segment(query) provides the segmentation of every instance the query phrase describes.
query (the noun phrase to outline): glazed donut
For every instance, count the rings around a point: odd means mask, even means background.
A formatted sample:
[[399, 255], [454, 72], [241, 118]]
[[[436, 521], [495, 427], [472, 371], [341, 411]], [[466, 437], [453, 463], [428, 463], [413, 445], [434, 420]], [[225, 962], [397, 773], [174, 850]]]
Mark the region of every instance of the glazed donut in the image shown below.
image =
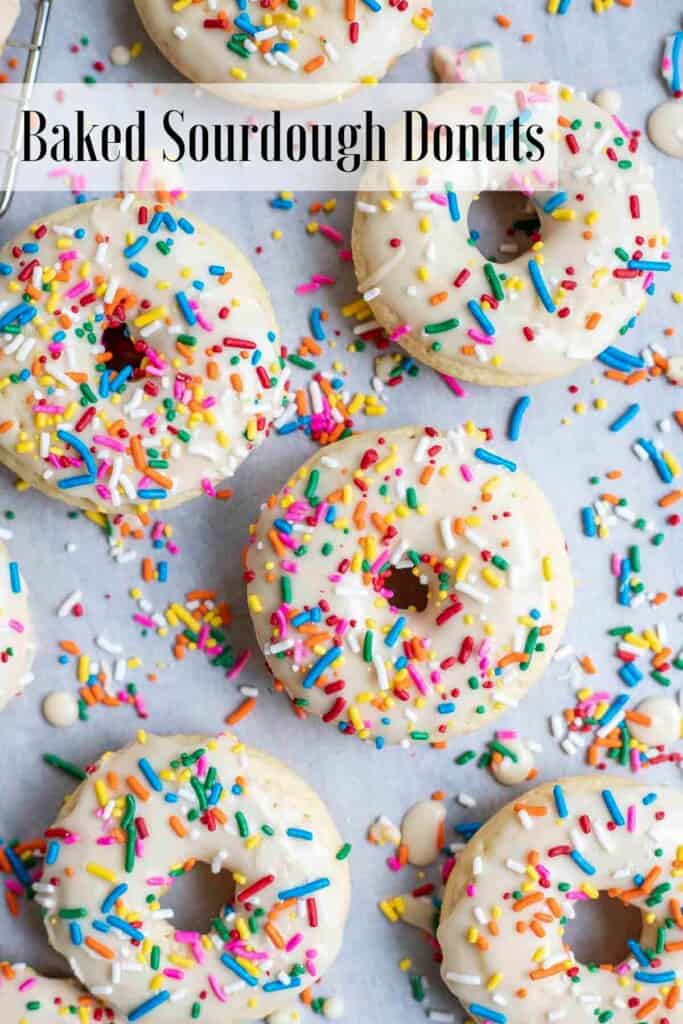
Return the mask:
[[[546, 1024], [557, 1021], [620, 1024], [679, 1024], [683, 1019], [679, 988], [683, 967], [683, 914], [681, 910], [683, 795], [675, 788], [645, 786], [619, 778], [581, 777], [539, 787], [502, 809], [478, 832], [459, 856], [447, 884], [437, 938], [443, 951], [442, 976], [476, 1024]], [[579, 900], [595, 899], [604, 892], [643, 913], [643, 933], [640, 941], [628, 941], [629, 955], [620, 965], [578, 963], [563, 937], [566, 922], [573, 918]]]
[[478, 728], [518, 701], [542, 674], [561, 637], [572, 600], [573, 586], [562, 534], [550, 506], [536, 485], [486, 446], [486, 435], [473, 427], [441, 433], [431, 427], [410, 427], [377, 434], [359, 434], [319, 451], [265, 504], [245, 556], [248, 602], [258, 641], [272, 670], [298, 708], [318, 715], [341, 730], [376, 743], [426, 741], [441, 745], [452, 736]]
[[[231, 0], [218, 12], [213, 3], [175, 3], [170, 0], [134, 0], [145, 29], [164, 55], [186, 78], [206, 84], [241, 83], [239, 88], [219, 90], [234, 102], [271, 107], [305, 106], [334, 101], [361, 84], [371, 84], [381, 79], [399, 57], [421, 44], [429, 30], [433, 5], [422, 0], [319, 0], [315, 4], [271, 5], [266, 9]], [[248, 85], [271, 86], [267, 89], [249, 90]]]
[[[623, 123], [564, 87], [560, 91], [559, 156], [560, 190], [535, 194], [532, 206], [542, 226], [529, 251], [500, 266], [486, 259], [476, 247], [467, 222], [476, 194], [431, 190], [425, 178], [417, 179], [414, 191], [360, 191], [353, 226], [353, 253], [359, 289], [380, 325], [411, 354], [444, 374], [489, 385], [527, 385], [567, 373], [594, 357], [629, 328], [643, 307], [657, 272], [669, 269], [652, 171], [637, 152], [638, 136], [626, 137]], [[433, 121], [468, 124], [474, 120], [470, 98], [463, 98], [456, 86], [425, 107]], [[501, 85], [500, 111], [514, 104], [514, 89]]]
[[274, 315], [267, 293], [250, 263], [229, 240], [188, 213], [177, 212], [128, 193], [125, 197], [80, 205], [39, 219], [19, 238], [0, 252], [0, 380], [4, 409], [0, 426], [0, 460], [33, 486], [80, 507], [112, 513], [130, 511], [149, 504], [173, 506], [205, 491], [212, 495], [218, 482], [231, 474], [268, 433], [273, 417], [280, 411], [285, 380]]
[[15, 25], [20, 13], [20, 5], [19, 0], [3, 0], [2, 9], [0, 9], [0, 52], [2, 51]]
[[124, 1024], [110, 1008], [105, 1006], [71, 980], [46, 978], [40, 975], [24, 963], [10, 964], [0, 964], [0, 1019], [6, 1024], [62, 1024], [69, 1021], [80, 1024]]
[[33, 677], [30, 671], [36, 648], [35, 637], [28, 604], [28, 589], [17, 562], [12, 560], [4, 543], [0, 540], [0, 711], [31, 682]]
[[[67, 800], [53, 828], [48, 830], [45, 876], [52, 890], [41, 897], [50, 944], [68, 960], [73, 973], [93, 994], [105, 999], [130, 1022], [144, 1020], [160, 1024], [199, 1019], [205, 1024], [260, 1018], [292, 1001], [323, 974], [338, 955], [349, 902], [348, 850], [320, 798], [284, 764], [225, 735], [210, 740], [194, 736], [158, 737], [144, 734], [120, 752], [103, 756], [83, 784]], [[175, 927], [162, 899], [174, 881], [198, 861], [233, 874], [234, 894], [201, 934]]]

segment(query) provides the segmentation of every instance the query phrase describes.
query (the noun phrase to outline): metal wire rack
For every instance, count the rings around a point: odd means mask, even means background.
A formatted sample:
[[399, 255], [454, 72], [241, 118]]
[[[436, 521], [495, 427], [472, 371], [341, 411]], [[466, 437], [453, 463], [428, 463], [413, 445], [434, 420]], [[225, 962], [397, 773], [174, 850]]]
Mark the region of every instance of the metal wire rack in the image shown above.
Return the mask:
[[20, 165], [20, 148], [22, 143], [23, 123], [23, 113], [29, 107], [37, 78], [53, 0], [38, 0], [31, 38], [28, 42], [10, 37], [7, 45], [15, 49], [24, 51], [26, 55], [22, 87], [18, 97], [12, 98], [5, 96], [4, 99], [16, 107], [13, 129], [9, 148], [0, 148], [0, 160], [4, 157], [4, 164], [0, 173], [0, 218], [4, 217], [8, 211], [14, 194], [18, 170]]

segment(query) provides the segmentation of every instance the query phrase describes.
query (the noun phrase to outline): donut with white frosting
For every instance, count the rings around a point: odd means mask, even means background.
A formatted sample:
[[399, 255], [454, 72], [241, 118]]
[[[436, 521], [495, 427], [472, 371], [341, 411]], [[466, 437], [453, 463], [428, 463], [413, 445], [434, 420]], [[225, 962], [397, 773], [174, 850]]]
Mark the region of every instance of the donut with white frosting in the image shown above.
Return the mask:
[[0, 711], [32, 681], [32, 676], [30, 671], [36, 648], [35, 636], [29, 609], [28, 590], [18, 562], [13, 560], [4, 543], [0, 541]]
[[286, 377], [275, 318], [268, 295], [250, 262], [227, 238], [186, 211], [129, 194], [122, 198], [96, 201], [36, 219], [26, 232], [0, 251], [0, 385], [2, 392], [0, 459], [32, 486], [79, 507], [111, 513], [135, 511], [142, 507], [173, 506], [203, 492], [211, 494], [267, 435], [272, 421], [281, 409]]
[[25, 963], [0, 963], [0, 1018], [4, 1024], [62, 1024], [66, 1021], [91, 1024], [123, 1024], [121, 1017], [117, 1017], [114, 1011], [102, 1004], [73, 981], [68, 979], [47, 978], [37, 973]]
[[4, 0], [0, 9], [0, 52], [2, 51], [15, 25], [20, 13], [20, 4], [19, 0]]
[[[39, 895], [50, 944], [67, 959], [74, 975], [95, 995], [106, 1000], [126, 1021], [165, 1024], [200, 1019], [205, 1024], [257, 1019], [293, 1002], [324, 973], [339, 953], [349, 902], [348, 851], [321, 799], [285, 765], [225, 734], [211, 740], [195, 736], [163, 737], [141, 734], [136, 742], [116, 753], [104, 755], [64, 806], [54, 826], [47, 830], [44, 879], [52, 887]], [[164, 896], [174, 882], [198, 862], [209, 864], [214, 873], [225, 872], [226, 901], [202, 932], [184, 930], [164, 906]]]
[[[442, 977], [473, 1021], [497, 1024], [547, 1024], [551, 1022], [629, 1024], [681, 1024], [683, 1014], [680, 987], [683, 976], [683, 912], [681, 908], [681, 879], [683, 875], [683, 798], [680, 789], [645, 785], [618, 778], [572, 778], [531, 790], [496, 814], [459, 854], [446, 888], [438, 935], [443, 954]], [[595, 900], [603, 893], [642, 913], [643, 934], [634, 940], [625, 935], [623, 961], [581, 964], [565, 940], [565, 929], [585, 900]]]
[[[564, 87], [560, 89], [556, 142], [559, 147], [559, 186], [548, 193], [539, 182], [518, 186], [521, 191], [535, 188], [527, 221], [540, 223], [540, 231], [529, 226], [530, 251], [508, 251], [509, 262], [489, 259], [478, 250], [467, 221], [477, 194], [432, 186], [417, 168], [414, 187], [359, 192], [353, 228], [353, 252], [359, 291], [366, 300], [376, 321], [406, 350], [441, 373], [488, 385], [527, 385], [567, 373], [593, 358], [633, 327], [655, 282], [671, 270], [651, 168], [639, 154], [640, 136], [629, 131], [622, 121]], [[478, 114], [472, 109], [470, 94], [453, 87], [425, 108], [433, 122], [483, 123], [493, 102], [488, 91]], [[501, 84], [498, 100], [500, 112], [514, 107], [517, 87]], [[525, 96], [526, 109], [533, 109], [533, 97]]]
[[383, 745], [387, 742], [444, 744], [454, 735], [476, 729], [518, 702], [541, 676], [561, 638], [572, 600], [573, 584], [562, 533], [547, 500], [532, 481], [490, 447], [485, 433], [471, 426], [443, 433], [428, 427], [410, 427], [378, 433], [361, 433], [318, 452], [263, 507], [245, 555], [248, 602], [258, 641], [274, 675], [288, 693], [298, 711], [317, 715], [343, 732]]
[[[399, 57], [421, 44], [430, 30], [433, 3], [422, 0], [319, 0], [315, 3], [285, 3], [275, 0], [266, 5], [233, 0], [218, 5], [212, 0], [197, 2], [169, 0], [135, 0], [138, 12], [149, 35], [169, 61], [188, 79], [210, 85], [239, 84], [239, 88], [228, 91], [231, 101], [266, 107], [306, 106], [329, 102], [364, 84], [372, 84], [380, 80]], [[249, 89], [253, 85], [269, 89]]]

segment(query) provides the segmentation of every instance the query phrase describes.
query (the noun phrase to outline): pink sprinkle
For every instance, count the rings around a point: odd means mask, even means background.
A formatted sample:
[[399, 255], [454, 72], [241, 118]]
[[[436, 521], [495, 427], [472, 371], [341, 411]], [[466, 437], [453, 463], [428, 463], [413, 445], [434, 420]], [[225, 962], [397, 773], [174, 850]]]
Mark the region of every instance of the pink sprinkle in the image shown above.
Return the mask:
[[441, 373], [439, 375], [444, 381], [450, 389], [457, 397], [462, 398], [466, 397], [467, 392], [457, 379], [449, 375]]
[[239, 675], [251, 657], [251, 651], [248, 649], [244, 649], [238, 657], [234, 666], [226, 673], [227, 679], [232, 680]]
[[636, 809], [635, 805], [630, 805], [627, 810], [627, 830], [630, 832], [635, 832], [636, 828]]
[[344, 240], [342, 233], [329, 225], [321, 224], [319, 227], [319, 231], [324, 237], [338, 245], [342, 244]]
[[32, 987], [37, 983], [37, 978], [33, 977], [25, 980], [19, 987], [19, 991], [23, 992]]
[[465, 464], [460, 465], [460, 471], [462, 476], [467, 482], [471, 482], [473, 479], [473, 474], [471, 468]]
[[226, 996], [214, 974], [209, 974], [208, 979], [209, 979], [209, 983], [213, 993], [219, 1001], [226, 1002]]

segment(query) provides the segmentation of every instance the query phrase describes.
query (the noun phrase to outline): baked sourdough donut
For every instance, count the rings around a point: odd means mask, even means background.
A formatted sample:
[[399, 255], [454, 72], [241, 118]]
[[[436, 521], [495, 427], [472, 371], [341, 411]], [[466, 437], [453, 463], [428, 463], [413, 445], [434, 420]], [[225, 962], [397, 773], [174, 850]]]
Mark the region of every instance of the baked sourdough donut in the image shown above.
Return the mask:
[[[360, 191], [357, 201], [352, 240], [358, 287], [380, 325], [412, 355], [445, 374], [488, 385], [527, 385], [567, 373], [594, 357], [634, 324], [658, 273], [669, 269], [652, 171], [638, 153], [638, 136], [627, 136], [621, 121], [563, 87], [560, 92], [558, 136], [560, 189], [533, 195], [534, 211], [541, 223], [530, 250], [503, 264], [493, 263], [478, 251], [467, 221], [476, 194], [439, 191], [420, 177], [412, 190]], [[471, 99], [461, 97], [456, 86], [425, 107], [434, 122], [474, 123]], [[500, 104], [510, 103], [515, 89], [502, 85]]]
[[[48, 830], [44, 879], [55, 887], [41, 898], [50, 944], [68, 960], [74, 975], [130, 1022], [148, 1018], [159, 1024], [199, 1019], [205, 1024], [256, 1019], [292, 1002], [327, 969], [339, 953], [349, 902], [349, 873], [343, 844], [324, 804], [312, 790], [284, 764], [225, 735], [210, 740], [194, 736], [158, 737], [145, 735], [118, 753], [104, 755], [86, 780], [67, 801], [53, 828]], [[198, 862], [210, 864], [213, 872], [231, 872], [235, 895], [226, 876], [226, 904], [202, 933], [181, 930], [163, 906], [163, 897], [175, 880]]]
[[14, 964], [0, 963], [0, 1020], [5, 1024], [66, 1024], [71, 1021], [75, 1024], [122, 1024], [122, 1019], [71, 980], [45, 978], [23, 963]]
[[542, 674], [561, 637], [572, 601], [573, 586], [562, 534], [550, 506], [534, 483], [487, 447], [485, 434], [472, 427], [442, 434], [431, 427], [410, 427], [377, 434], [359, 434], [319, 451], [263, 508], [246, 553], [248, 601], [258, 640], [271, 669], [299, 709], [316, 714], [346, 733], [377, 743], [423, 741], [443, 745], [451, 736], [476, 729], [521, 699]]
[[5, 544], [0, 541], [0, 711], [32, 681], [30, 670], [36, 649], [35, 637], [28, 604], [28, 590], [17, 562], [12, 561]]
[[19, 0], [3, 0], [0, 10], [0, 52], [2, 51], [15, 25], [20, 13], [20, 5]]
[[[167, 59], [190, 80], [207, 84], [242, 83], [227, 94], [234, 101], [266, 107], [308, 106], [333, 101], [360, 85], [378, 82], [399, 57], [421, 44], [429, 30], [433, 4], [418, 0], [319, 0], [315, 3], [288, 3], [272, 0], [267, 4], [247, 4], [246, 0], [229, 0], [221, 5], [214, 1], [134, 0], [146, 30]], [[273, 87], [267, 90], [249, 89], [252, 85]]]
[[231, 474], [268, 433], [273, 418], [281, 409], [285, 379], [274, 314], [267, 293], [250, 263], [229, 240], [191, 215], [153, 204], [132, 195], [84, 204], [36, 220], [26, 232], [0, 252], [0, 385], [4, 402], [0, 424], [0, 459], [23, 479], [48, 494], [84, 508], [111, 512], [129, 511], [151, 503], [173, 506], [205, 491], [211, 495], [217, 483]]
[[[680, 789], [640, 785], [618, 778], [581, 777], [539, 787], [502, 809], [477, 833], [457, 859], [446, 888], [438, 935], [443, 954], [442, 977], [474, 1021], [496, 1024], [547, 1024], [555, 1021], [620, 1024], [679, 1024], [683, 1019], [680, 985], [683, 969], [683, 916], [681, 905], [683, 798]], [[579, 901], [596, 898], [603, 892], [642, 912], [643, 932], [640, 941], [628, 941], [629, 954], [620, 965], [578, 963], [562, 937]]]

